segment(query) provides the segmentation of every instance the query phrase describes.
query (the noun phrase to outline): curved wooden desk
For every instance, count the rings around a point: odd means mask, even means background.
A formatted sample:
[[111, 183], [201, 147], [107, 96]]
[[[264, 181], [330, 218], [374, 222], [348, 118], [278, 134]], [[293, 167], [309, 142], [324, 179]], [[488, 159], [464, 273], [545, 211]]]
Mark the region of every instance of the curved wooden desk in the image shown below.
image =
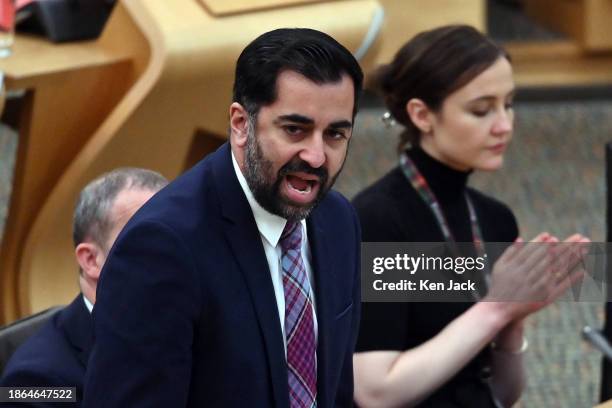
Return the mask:
[[[259, 34], [290, 22], [292, 26], [308, 26], [328, 32], [352, 50], [358, 49], [379, 6], [375, 0], [316, 2], [287, 7], [216, 16], [195, 0], [126, 0], [118, 3], [101, 38], [94, 42], [64, 45], [52, 45], [40, 40], [19, 37], [12, 57], [0, 63], [0, 69], [6, 73], [8, 89], [25, 89], [28, 93], [28, 104], [22, 120], [14, 185], [0, 259], [2, 321], [8, 321], [58, 303], [67, 303], [77, 292], [77, 269], [72, 250], [70, 226], [73, 204], [79, 191], [90, 180], [104, 172], [120, 166], [136, 166], [152, 168], [172, 179], [186, 168], [193, 146], [208, 152], [225, 138], [235, 59], [244, 46]], [[351, 15], [350, 19], [337, 20], [338, 15]]]
[[[54, 45], [42, 39], [17, 35], [12, 57], [0, 60], [0, 68], [5, 74], [7, 90], [24, 90], [26, 102], [19, 119], [19, 140], [12, 191], [7, 220], [0, 250], [0, 323], [9, 321], [29, 313], [35, 309], [23, 308], [20, 312], [18, 303], [19, 293], [23, 292], [18, 279], [25, 240], [35, 218], [58, 180], [69, 164], [74, 159], [90, 136], [108, 115], [134, 81], [137, 74], [134, 56], [147, 50], [146, 43], [142, 42], [145, 48], [131, 50], [127, 47], [113, 47], [113, 42], [105, 41]], [[67, 288], [74, 294], [76, 277]], [[139, 32], [131, 32], [125, 27], [126, 34], [136, 38]], [[123, 13], [117, 13], [116, 24], [120, 22]], [[73, 205], [66, 202], [67, 208]]]

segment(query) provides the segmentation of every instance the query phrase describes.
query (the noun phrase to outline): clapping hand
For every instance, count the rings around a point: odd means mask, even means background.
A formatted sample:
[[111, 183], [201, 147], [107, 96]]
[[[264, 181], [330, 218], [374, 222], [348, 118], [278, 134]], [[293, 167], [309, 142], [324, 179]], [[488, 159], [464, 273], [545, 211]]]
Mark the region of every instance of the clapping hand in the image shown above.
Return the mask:
[[547, 233], [541, 233], [528, 243], [519, 239], [502, 254], [493, 267], [491, 287], [487, 296], [482, 300], [500, 302], [511, 320], [520, 319], [543, 308], [557, 299], [571, 286], [583, 277], [585, 272], [582, 260], [588, 249], [589, 239], [579, 234], [575, 234], [566, 238], [562, 243], [557, 238]]

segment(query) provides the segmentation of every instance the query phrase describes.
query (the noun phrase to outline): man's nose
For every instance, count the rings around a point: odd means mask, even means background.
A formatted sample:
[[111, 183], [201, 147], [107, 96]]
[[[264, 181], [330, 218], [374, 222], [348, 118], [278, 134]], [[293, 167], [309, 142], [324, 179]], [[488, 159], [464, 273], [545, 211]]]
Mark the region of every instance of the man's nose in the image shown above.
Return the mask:
[[322, 135], [314, 135], [306, 141], [304, 146], [299, 155], [300, 158], [314, 168], [319, 168], [324, 164], [326, 159], [325, 154], [325, 148], [323, 139]]

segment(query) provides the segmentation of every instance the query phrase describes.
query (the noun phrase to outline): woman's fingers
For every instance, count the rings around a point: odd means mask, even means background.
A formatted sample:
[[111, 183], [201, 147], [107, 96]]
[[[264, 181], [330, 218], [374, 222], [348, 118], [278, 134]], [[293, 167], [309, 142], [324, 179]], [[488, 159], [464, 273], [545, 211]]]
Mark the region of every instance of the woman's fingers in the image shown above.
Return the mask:
[[551, 292], [547, 301], [547, 305], [553, 302], [565, 293], [568, 289], [579, 281], [585, 276], [586, 272], [584, 268], [580, 267], [561, 280], [556, 282], [555, 288]]
[[563, 295], [570, 287], [583, 278], [586, 272], [582, 263], [590, 241], [578, 233], [565, 238], [562, 243], [555, 237], [546, 233], [541, 233], [528, 243], [518, 240], [502, 255], [500, 265], [495, 264], [491, 292], [497, 300], [514, 302], [512, 307], [516, 316], [526, 316], [544, 307]]
[[514, 243], [507, 248], [502, 254], [498, 260], [498, 262], [503, 263], [508, 262], [513, 259], [516, 254], [520, 251], [524, 244], [524, 240], [522, 238], [518, 237], [514, 242]]

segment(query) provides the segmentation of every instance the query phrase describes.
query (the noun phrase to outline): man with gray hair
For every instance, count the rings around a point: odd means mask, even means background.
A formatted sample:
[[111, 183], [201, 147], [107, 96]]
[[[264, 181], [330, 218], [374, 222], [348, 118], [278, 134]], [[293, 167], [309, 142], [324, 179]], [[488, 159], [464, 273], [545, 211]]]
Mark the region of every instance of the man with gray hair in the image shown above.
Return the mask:
[[0, 380], [0, 386], [56, 386], [77, 387], [77, 401], [76, 406], [80, 406], [84, 376], [92, 341], [92, 325], [91, 312], [96, 299], [96, 289], [101, 270], [112, 245], [126, 223], [136, 211], [158, 191], [167, 185], [168, 181], [160, 174], [149, 170], [137, 168], [120, 168], [103, 175], [88, 184], [81, 192], [75, 208], [73, 222], [73, 239], [75, 247], [75, 255], [79, 268], [79, 284], [81, 292], [70, 305], [60, 311], [36, 334], [26, 341], [11, 357]]

